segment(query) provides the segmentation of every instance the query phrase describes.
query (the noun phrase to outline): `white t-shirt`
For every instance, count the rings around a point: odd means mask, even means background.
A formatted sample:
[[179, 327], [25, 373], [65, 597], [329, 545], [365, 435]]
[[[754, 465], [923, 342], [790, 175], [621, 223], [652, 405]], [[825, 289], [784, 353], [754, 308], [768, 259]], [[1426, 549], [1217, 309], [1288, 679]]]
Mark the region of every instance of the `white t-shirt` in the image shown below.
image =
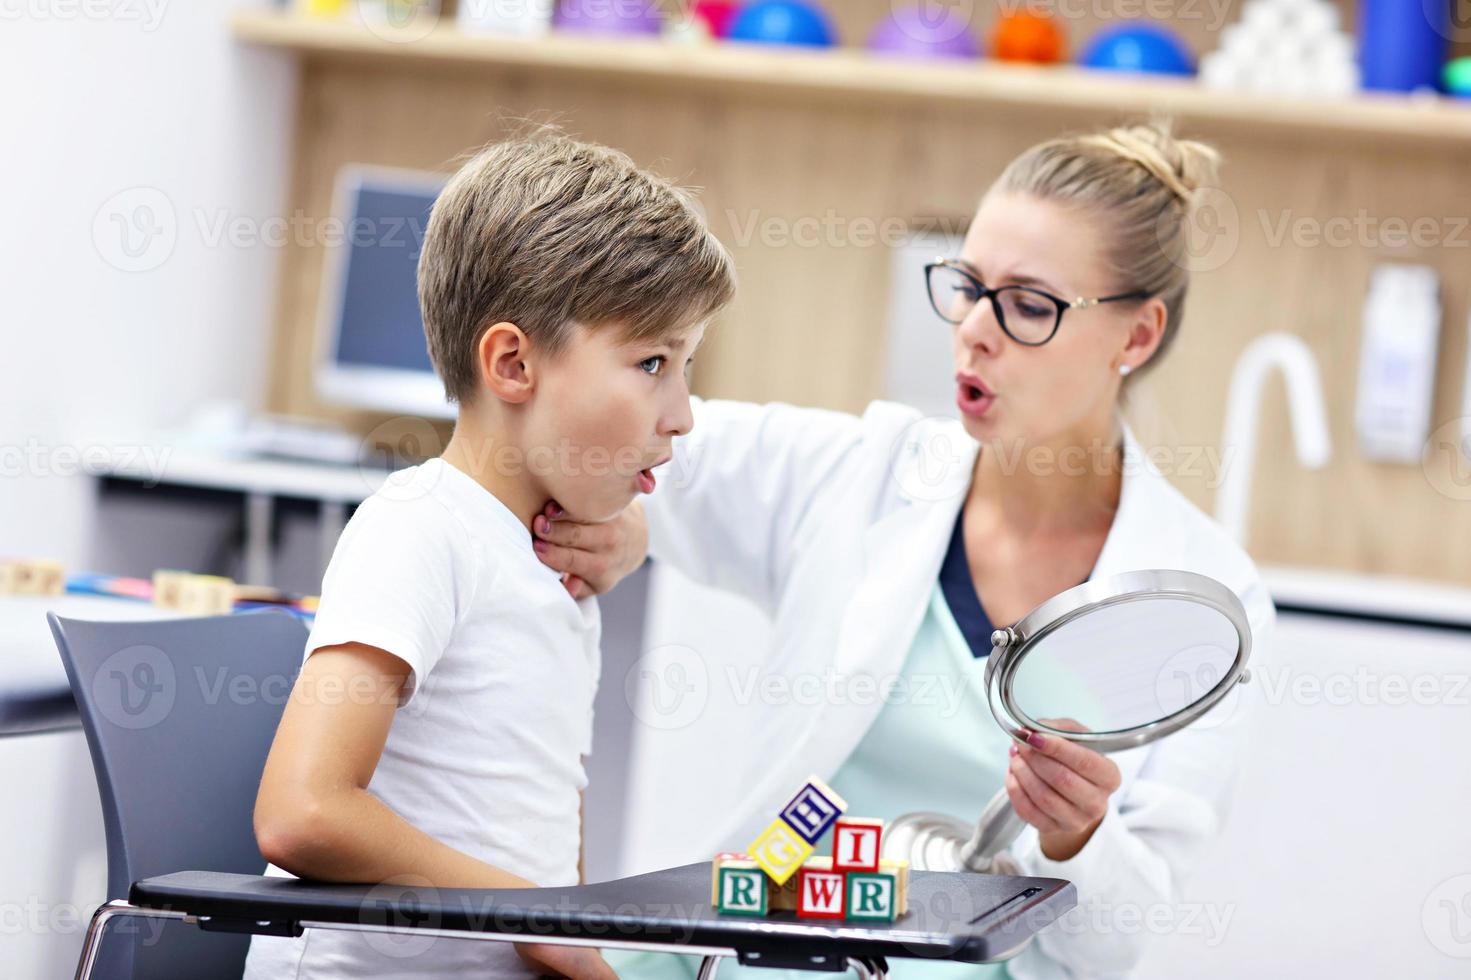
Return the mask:
[[[575, 601], [533, 552], [530, 533], [503, 504], [466, 474], [436, 459], [399, 471], [357, 510], [340, 537], [323, 581], [321, 603], [305, 651], [354, 641], [379, 647], [405, 660], [412, 670], [368, 790], [411, 824], [449, 846], [545, 887], [576, 885], [578, 878], [580, 794], [587, 782], [582, 758], [591, 753], [592, 707], [600, 670], [600, 617], [595, 599]], [[244, 980], [325, 980], [453, 977], [459, 980], [531, 976], [508, 943], [308, 929], [300, 938], [253, 937]], [[266, 874], [290, 876], [270, 865]]]

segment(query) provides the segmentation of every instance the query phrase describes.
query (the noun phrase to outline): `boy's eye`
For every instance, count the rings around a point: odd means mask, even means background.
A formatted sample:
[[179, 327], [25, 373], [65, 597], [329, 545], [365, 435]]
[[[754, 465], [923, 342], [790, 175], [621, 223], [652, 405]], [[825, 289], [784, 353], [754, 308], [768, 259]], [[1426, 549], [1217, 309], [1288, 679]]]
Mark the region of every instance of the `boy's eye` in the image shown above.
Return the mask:
[[641, 361], [638, 365], [640, 369], [651, 375], [657, 376], [660, 372], [666, 360], [665, 356], [654, 356]]

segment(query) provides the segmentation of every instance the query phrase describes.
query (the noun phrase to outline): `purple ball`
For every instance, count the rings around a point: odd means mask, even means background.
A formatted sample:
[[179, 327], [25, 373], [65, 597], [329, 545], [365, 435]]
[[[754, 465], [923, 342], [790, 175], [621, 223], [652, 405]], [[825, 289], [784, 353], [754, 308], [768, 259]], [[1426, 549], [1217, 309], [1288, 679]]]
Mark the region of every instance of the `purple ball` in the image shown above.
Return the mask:
[[943, 15], [937, 16], [918, 7], [896, 9], [878, 25], [869, 38], [868, 47], [874, 53], [921, 57], [976, 58], [979, 54], [979, 48], [968, 18], [958, 6], [943, 5]]
[[658, 0], [560, 0], [554, 16], [554, 28], [571, 33], [600, 34], [660, 34], [662, 22]]

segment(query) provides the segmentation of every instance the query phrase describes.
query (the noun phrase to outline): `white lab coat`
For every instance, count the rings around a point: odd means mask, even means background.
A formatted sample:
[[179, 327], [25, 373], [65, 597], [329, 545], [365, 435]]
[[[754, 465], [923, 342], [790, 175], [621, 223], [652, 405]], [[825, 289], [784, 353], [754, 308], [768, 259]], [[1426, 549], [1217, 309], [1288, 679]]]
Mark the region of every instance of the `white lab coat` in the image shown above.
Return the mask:
[[[774, 640], [762, 667], [790, 679], [805, 675], [897, 677], [923, 616], [970, 480], [978, 447], [955, 419], [925, 417], [909, 407], [875, 401], [862, 417], [790, 406], [695, 400], [693, 432], [675, 441], [675, 458], [659, 471], [659, 489], [646, 499], [652, 555], [696, 581], [748, 596], [772, 616]], [[1060, 862], [1043, 857], [1030, 827], [1012, 850], [1027, 874], [1069, 879], [1078, 887], [1079, 907], [1008, 964], [1016, 979], [1126, 976], [1148, 946], [1152, 914], [1180, 924], [1192, 911], [1181, 907], [1181, 884], [1223, 825], [1255, 687], [1247, 684], [1195, 725], [1158, 742], [1112, 756], [1122, 771], [1122, 785], [1091, 841], [1072, 859]], [[1268, 652], [1276, 613], [1254, 566], [1242, 550], [1149, 464], [1126, 428], [1125, 470], [1118, 512], [1094, 570], [1095, 579], [1137, 569], [1176, 568], [1202, 573], [1225, 583], [1242, 599], [1252, 624], [1254, 664]], [[728, 775], [746, 787], [743, 806], [712, 813], [694, 825], [690, 859], [753, 839], [811, 772], [831, 778], [862, 738], [882, 707], [881, 698], [850, 696], [809, 706], [751, 701], [749, 769]]]

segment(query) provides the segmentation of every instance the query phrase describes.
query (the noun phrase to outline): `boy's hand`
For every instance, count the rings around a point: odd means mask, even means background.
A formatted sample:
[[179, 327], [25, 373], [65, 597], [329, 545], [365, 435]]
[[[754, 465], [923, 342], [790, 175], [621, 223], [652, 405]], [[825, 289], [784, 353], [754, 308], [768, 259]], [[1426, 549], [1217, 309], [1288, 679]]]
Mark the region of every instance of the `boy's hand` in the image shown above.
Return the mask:
[[641, 504], [635, 500], [614, 519], [601, 523], [585, 523], [566, 518], [556, 502], [549, 502], [533, 522], [534, 548], [544, 564], [563, 574], [565, 587], [575, 599], [605, 593], [643, 564], [647, 556], [649, 530]]
[[516, 944], [516, 952], [525, 964], [542, 975], [573, 980], [617, 980], [617, 975], [606, 962], [598, 950], [586, 947], [574, 947], [539, 944]]

